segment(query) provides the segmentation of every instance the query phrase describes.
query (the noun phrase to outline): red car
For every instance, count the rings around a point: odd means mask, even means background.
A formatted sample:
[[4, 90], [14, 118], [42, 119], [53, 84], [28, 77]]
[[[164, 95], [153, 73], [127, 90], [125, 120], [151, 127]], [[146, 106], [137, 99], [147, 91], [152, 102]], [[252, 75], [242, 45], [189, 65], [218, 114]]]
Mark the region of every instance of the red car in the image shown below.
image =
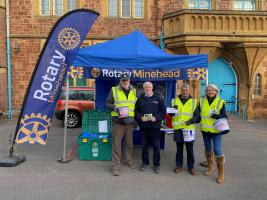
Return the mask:
[[[76, 128], [81, 126], [82, 122], [82, 114], [84, 110], [91, 110], [95, 109], [95, 104], [94, 100], [95, 96], [95, 90], [94, 88], [82, 87], [70, 87], [69, 90], [68, 112], [67, 127], [70, 128]], [[55, 115], [57, 119], [62, 120], [64, 121], [65, 111], [65, 107], [66, 91], [63, 87], [60, 98], [57, 103], [55, 111]]]

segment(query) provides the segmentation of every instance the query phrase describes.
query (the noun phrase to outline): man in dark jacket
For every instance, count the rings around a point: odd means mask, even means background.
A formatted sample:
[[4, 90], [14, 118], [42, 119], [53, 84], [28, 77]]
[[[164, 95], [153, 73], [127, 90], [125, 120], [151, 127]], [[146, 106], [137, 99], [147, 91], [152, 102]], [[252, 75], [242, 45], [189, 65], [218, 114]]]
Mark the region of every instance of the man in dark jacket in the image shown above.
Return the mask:
[[140, 171], [144, 171], [148, 168], [149, 164], [149, 144], [153, 145], [153, 158], [154, 172], [159, 174], [160, 168], [160, 133], [161, 123], [165, 116], [165, 112], [166, 108], [165, 107], [163, 98], [157, 95], [153, 94], [153, 84], [150, 82], [145, 82], [143, 85], [144, 90], [144, 94], [141, 95], [137, 100], [135, 106], [135, 116], [136, 120], [139, 124], [142, 135], [142, 164], [140, 167]]

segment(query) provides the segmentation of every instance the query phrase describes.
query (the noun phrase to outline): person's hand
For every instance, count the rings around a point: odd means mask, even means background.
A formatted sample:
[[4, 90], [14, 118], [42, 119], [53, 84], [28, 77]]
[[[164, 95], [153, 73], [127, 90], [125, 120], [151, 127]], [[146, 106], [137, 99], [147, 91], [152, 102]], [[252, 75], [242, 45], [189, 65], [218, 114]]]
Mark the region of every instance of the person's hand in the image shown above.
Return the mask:
[[145, 116], [141, 117], [141, 121], [144, 122], [146, 122], [147, 121], [145, 117], [143, 117]]
[[193, 123], [192, 122], [190, 118], [189, 120], [185, 121], [185, 125], [189, 125]]
[[174, 105], [173, 108], [178, 109], [178, 106], [176, 105]]
[[219, 114], [214, 114], [214, 112], [211, 116], [211, 118], [218, 119], [219, 119]]
[[155, 117], [153, 116], [151, 120], [152, 122], [156, 122], [157, 121]]

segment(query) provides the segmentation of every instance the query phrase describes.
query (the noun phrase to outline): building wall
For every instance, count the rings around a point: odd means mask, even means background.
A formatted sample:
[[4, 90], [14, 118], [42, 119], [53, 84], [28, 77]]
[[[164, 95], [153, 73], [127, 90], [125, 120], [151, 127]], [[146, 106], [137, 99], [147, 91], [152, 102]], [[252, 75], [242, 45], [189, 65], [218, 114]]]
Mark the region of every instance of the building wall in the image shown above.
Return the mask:
[[254, 111], [254, 118], [258, 119], [262, 119], [263, 118], [267, 119], [267, 55], [266, 55], [259, 64], [253, 74], [254, 80], [255, 82], [255, 76], [258, 74], [260, 74], [262, 78], [261, 93], [260, 95], [252, 95], [252, 108]]
[[[36, 62], [38, 58], [43, 42], [48, 35], [54, 23], [57, 21], [58, 17], [45, 17], [37, 15], [37, 6], [35, 0], [23, 0], [25, 1], [10, 0], [11, 22], [11, 48], [13, 49], [12, 58], [12, 63], [13, 67], [12, 71], [13, 93], [13, 108], [20, 108]], [[107, 17], [106, 1], [87, 0], [80, 0], [80, 8], [87, 8], [99, 12], [100, 16], [93, 25], [87, 37], [87, 40], [95, 40], [95, 41], [112, 39], [117, 36], [126, 34], [138, 29], [147, 35], [152, 40], [159, 38], [160, 22], [158, 18], [158, 1], [151, 0], [147, 1], [145, 6], [146, 14], [144, 19], [111, 19]]]
[[6, 13], [5, 6], [3, 1], [1, 1], [0, 4], [0, 111], [2, 111], [6, 112], [7, 108], [7, 73], [6, 54], [6, 34], [5, 29], [6, 31], [6, 25], [5, 21], [6, 17], [5, 18]]
[[[38, 16], [37, 12], [38, 8], [36, 4], [37, 0], [23, 0], [25, 1], [10, 0], [11, 43], [12, 79], [13, 86], [12, 91], [13, 108], [18, 109], [20, 108], [34, 68], [43, 44], [55, 22], [57, 21], [58, 17], [48, 17]], [[112, 19], [107, 17], [107, 0], [80, 0], [80, 8], [86, 8], [97, 11], [101, 14], [94, 24], [86, 39], [87, 43], [93, 44], [99, 41], [105, 41], [130, 32], [136, 29], [140, 29], [144, 33], [153, 41], [157, 42], [158, 40], [162, 25], [162, 17], [164, 14], [186, 9], [188, 5], [188, 0], [147, 0], [145, 7], [145, 19], [119, 19], [121, 18]], [[251, 108], [257, 110], [253, 117], [258, 117], [265, 116], [265, 114], [256, 114], [262, 112], [260, 108], [261, 102], [267, 102], [267, 94], [260, 98], [256, 97], [252, 100]], [[232, 9], [232, 1], [226, 0], [214, 0], [212, 3], [212, 9], [219, 10], [225, 10]], [[267, 75], [266, 64], [262, 61], [254, 71], [258, 68], [263, 74], [264, 79], [263, 88], [263, 92], [266, 92], [267, 86], [266, 77]], [[0, 76], [6, 77], [6, 68], [5, 59], [0, 59]], [[256, 3], [257, 10], [267, 10], [267, 0], [261, 0]], [[192, 53], [184, 47], [181, 51], [174, 51], [170, 49], [165, 50], [176, 54], [183, 52]], [[245, 86], [240, 92], [244, 98], [249, 98]], [[5, 56], [5, 51], [3, 54], [3, 44], [1, 41], [0, 56]], [[199, 84], [194, 82], [194, 89], [198, 90]], [[5, 16], [2, 6], [0, 14]], [[6, 82], [6, 79], [2, 78], [0, 80]], [[5, 84], [0, 84], [0, 92], [2, 90], [1, 86]], [[215, 55], [209, 55], [210, 59]], [[1, 26], [0, 31], [4, 30]], [[1, 100], [2, 104], [7, 105]], [[195, 94], [199, 93], [195, 90]]]
[[[165, 43], [168, 51], [174, 54], [194, 54], [203, 53], [208, 54], [209, 59], [209, 63], [218, 58], [221, 57], [231, 63], [236, 74], [238, 87], [237, 86], [238, 95], [237, 93], [238, 102], [241, 102], [240, 111], [248, 114], [248, 118], [267, 118], [267, 90], [266, 73], [267, 37], [266, 31], [267, 23], [266, 17], [267, 1], [263, 0], [256, 1], [255, 8], [255, 12], [233, 11], [233, 1], [225, 0], [214, 0], [210, 11], [200, 10], [183, 10], [187, 5], [187, 1], [183, 1], [182, 7], [179, 2], [172, 1], [172, 4], [182, 8], [173, 13], [165, 12], [169, 14], [163, 16]], [[261, 87], [261, 95], [254, 95], [255, 78], [258, 73], [262, 76]], [[199, 93], [200, 85], [197, 81], [192, 81], [193, 95], [198, 97]], [[193, 19], [195, 23], [189, 22]], [[256, 33], [251, 37], [252, 32]]]

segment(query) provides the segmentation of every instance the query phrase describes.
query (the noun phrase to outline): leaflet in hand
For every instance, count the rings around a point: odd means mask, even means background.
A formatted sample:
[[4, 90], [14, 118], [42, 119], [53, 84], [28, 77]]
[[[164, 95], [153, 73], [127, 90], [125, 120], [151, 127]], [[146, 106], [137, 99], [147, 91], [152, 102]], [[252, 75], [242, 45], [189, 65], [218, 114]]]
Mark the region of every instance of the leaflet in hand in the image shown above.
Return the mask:
[[129, 115], [129, 113], [128, 106], [121, 106], [123, 107], [118, 107], [117, 109], [119, 116], [117, 117], [122, 118], [130, 116]]
[[167, 107], [166, 110], [166, 112], [170, 114], [174, 114], [178, 113], [178, 109], [173, 108], [171, 107]]
[[151, 121], [152, 119], [152, 114], [144, 114], [145, 120], [146, 121]]

